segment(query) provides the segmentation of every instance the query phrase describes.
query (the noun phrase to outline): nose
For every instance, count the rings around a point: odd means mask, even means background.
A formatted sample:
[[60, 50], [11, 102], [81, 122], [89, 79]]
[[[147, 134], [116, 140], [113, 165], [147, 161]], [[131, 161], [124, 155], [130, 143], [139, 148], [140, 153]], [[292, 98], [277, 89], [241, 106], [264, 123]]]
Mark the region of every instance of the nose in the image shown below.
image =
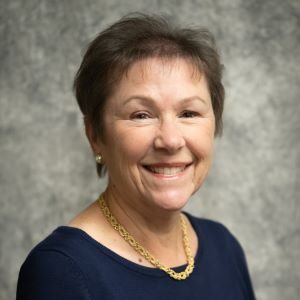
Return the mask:
[[180, 127], [176, 122], [175, 120], [169, 119], [170, 120], [165, 120], [162, 122], [157, 130], [157, 133], [154, 140], [154, 147], [157, 149], [165, 150], [170, 153], [174, 153], [180, 149], [185, 145], [185, 139]]

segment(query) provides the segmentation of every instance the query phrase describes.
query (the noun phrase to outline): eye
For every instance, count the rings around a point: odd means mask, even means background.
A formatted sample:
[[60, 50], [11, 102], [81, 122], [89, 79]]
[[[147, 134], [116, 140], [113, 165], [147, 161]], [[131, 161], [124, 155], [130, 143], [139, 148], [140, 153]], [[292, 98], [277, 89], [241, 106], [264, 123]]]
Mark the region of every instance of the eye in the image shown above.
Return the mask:
[[136, 112], [132, 114], [130, 118], [132, 119], [136, 119], [141, 120], [151, 118], [150, 114], [146, 112]]
[[181, 118], [191, 118], [198, 117], [199, 115], [199, 113], [194, 111], [183, 111], [180, 115]]

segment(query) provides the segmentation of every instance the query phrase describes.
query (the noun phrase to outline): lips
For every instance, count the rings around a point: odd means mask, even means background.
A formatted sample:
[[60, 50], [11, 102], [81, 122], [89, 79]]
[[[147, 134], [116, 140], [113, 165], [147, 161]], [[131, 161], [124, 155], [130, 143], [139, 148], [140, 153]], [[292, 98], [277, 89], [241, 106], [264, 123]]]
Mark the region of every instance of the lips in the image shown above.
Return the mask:
[[172, 176], [175, 175], [182, 173], [191, 163], [171, 163], [173, 164], [167, 163], [169, 164], [163, 163], [158, 164], [144, 165], [143, 166], [143, 167], [152, 173], [160, 175]]

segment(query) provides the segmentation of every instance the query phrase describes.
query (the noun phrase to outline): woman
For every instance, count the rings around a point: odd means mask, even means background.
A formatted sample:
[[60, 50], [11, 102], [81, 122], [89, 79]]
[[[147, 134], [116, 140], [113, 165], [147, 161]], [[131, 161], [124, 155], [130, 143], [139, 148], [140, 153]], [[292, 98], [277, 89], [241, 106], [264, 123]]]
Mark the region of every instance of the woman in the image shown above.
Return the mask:
[[215, 222], [197, 218], [181, 211], [189, 199], [201, 186], [207, 175], [212, 158], [214, 136], [221, 132], [224, 92], [221, 80], [221, 64], [210, 33], [205, 30], [179, 29], [173, 27], [163, 18], [144, 15], [132, 15], [122, 19], [101, 33], [89, 46], [74, 82], [77, 101], [84, 116], [86, 134], [94, 154], [99, 176], [108, 173], [108, 185], [104, 193], [86, 209], [75, 217], [67, 226], [61, 226], [31, 251], [21, 269], [18, 282], [17, 299], [236, 299], [255, 299], [243, 252], [238, 242], [225, 227]]

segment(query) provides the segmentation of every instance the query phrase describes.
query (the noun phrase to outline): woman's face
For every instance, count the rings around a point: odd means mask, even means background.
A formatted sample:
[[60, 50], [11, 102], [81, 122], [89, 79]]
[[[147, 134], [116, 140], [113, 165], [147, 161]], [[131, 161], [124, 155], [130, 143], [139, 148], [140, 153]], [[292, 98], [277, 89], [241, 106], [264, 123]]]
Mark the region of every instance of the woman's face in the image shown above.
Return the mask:
[[101, 153], [109, 175], [109, 183], [108, 190], [113, 191], [116, 196], [142, 209], [147, 207], [158, 208], [166, 210], [177, 210], [182, 208], [193, 193], [199, 188], [206, 177], [210, 166], [212, 157], [215, 122], [210, 95], [205, 77], [198, 74], [192, 66], [183, 59], [163, 60], [156, 58], [151, 58], [134, 64], [123, 78], [106, 104], [104, 116], [105, 141], [95, 145], [94, 150]]

